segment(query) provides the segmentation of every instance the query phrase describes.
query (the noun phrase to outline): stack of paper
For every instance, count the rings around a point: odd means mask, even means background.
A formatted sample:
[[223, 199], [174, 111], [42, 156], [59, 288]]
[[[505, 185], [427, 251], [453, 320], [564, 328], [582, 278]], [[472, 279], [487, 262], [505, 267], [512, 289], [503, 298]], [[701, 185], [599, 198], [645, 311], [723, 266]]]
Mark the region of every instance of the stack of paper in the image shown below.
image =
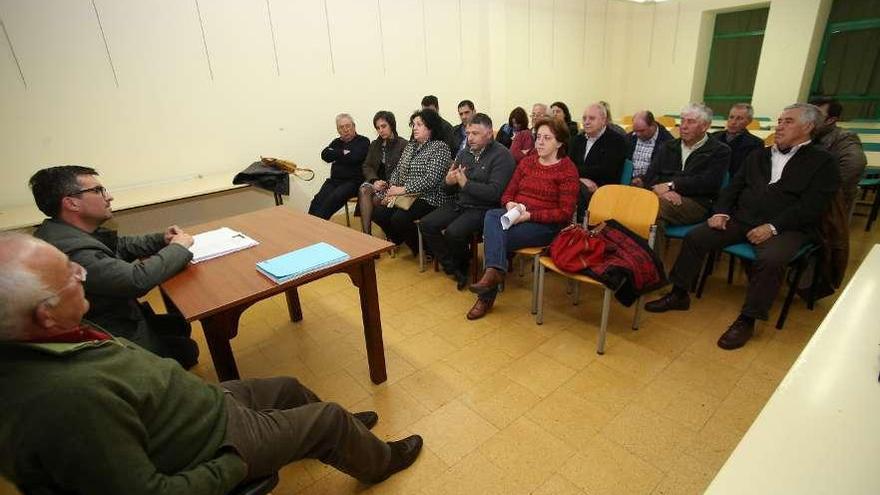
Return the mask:
[[275, 282], [280, 284], [307, 274], [344, 261], [350, 257], [348, 254], [329, 244], [321, 242], [279, 256], [274, 258], [257, 263], [257, 270]]
[[191, 262], [194, 264], [206, 260], [214, 258], [245, 249], [259, 244], [257, 241], [241, 233], [225, 227], [200, 234], [193, 235], [194, 243], [189, 249], [193, 254]]

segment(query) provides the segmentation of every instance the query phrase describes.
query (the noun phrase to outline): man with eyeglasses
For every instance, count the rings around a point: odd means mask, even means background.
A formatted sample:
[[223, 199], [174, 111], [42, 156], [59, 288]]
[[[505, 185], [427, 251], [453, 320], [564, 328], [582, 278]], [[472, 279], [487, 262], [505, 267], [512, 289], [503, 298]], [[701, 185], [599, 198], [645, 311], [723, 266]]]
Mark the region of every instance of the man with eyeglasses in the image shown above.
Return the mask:
[[227, 381], [210, 385], [169, 359], [162, 359], [123, 338], [116, 338], [83, 318], [89, 307], [82, 285], [93, 276], [48, 243], [20, 233], [4, 233], [0, 235], [0, 405], [0, 475], [14, 483], [22, 493], [135, 494], [222, 494], [233, 492], [241, 482], [266, 477], [287, 464], [303, 458], [317, 459], [365, 483], [378, 483], [414, 463], [424, 443], [418, 434], [387, 443], [368, 431], [380, 420], [374, 411], [351, 413], [335, 403], [324, 402], [298, 380], [287, 377]]
[[52, 244], [89, 272], [88, 280], [84, 284], [86, 296], [92, 304], [86, 317], [116, 335], [124, 337], [161, 356], [176, 359], [185, 369], [197, 364], [199, 348], [190, 337], [191, 327], [173, 306], [168, 314], [156, 315], [147, 303], [139, 304], [137, 299], [185, 268], [193, 256], [189, 249], [193, 242], [192, 237], [177, 226], [170, 226], [163, 232], [139, 236], [119, 236], [115, 231], [100, 227], [113, 216], [111, 205], [113, 197], [100, 183], [95, 169], [79, 166], [59, 166], [40, 170], [31, 177], [30, 184], [37, 207], [49, 217], [37, 229], [33, 235]]

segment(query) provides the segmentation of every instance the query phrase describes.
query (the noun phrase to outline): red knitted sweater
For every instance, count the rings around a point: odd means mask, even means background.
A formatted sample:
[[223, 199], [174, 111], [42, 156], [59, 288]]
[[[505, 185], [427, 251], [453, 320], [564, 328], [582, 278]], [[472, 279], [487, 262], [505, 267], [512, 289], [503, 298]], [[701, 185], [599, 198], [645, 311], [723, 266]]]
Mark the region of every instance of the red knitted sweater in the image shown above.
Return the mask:
[[538, 223], [565, 223], [570, 222], [576, 205], [579, 188], [578, 171], [573, 162], [567, 156], [550, 166], [540, 164], [537, 155], [529, 155], [520, 161], [501, 199], [502, 206], [511, 201], [524, 204], [531, 217], [530, 221]]

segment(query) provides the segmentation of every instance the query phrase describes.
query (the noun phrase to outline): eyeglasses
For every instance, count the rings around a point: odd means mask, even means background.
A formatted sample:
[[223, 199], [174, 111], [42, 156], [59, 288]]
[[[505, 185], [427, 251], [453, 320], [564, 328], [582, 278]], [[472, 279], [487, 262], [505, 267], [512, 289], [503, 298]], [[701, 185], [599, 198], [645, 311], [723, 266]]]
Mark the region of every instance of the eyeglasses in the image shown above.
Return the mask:
[[103, 186], [99, 185], [91, 188], [81, 190], [74, 193], [67, 195], [70, 196], [75, 196], [85, 194], [83, 193], [93, 192], [102, 196], [102, 197], [106, 197], [107, 189]]
[[49, 296], [43, 299], [40, 303], [45, 302], [58, 297], [62, 292], [75, 283], [85, 283], [87, 276], [87, 270], [82, 266], [77, 263], [71, 261], [69, 264], [70, 278], [66, 284], [60, 289], [54, 292]]

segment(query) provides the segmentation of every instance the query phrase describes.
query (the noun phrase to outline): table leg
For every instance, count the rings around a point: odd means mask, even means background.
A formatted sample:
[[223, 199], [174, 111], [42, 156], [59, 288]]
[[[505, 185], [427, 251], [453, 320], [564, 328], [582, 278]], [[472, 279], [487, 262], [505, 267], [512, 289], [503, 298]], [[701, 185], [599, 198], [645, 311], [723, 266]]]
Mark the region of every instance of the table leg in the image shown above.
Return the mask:
[[360, 298], [369, 369], [372, 382], [376, 384], [384, 383], [387, 379], [378, 295], [374, 260], [371, 258], [352, 268], [348, 272], [353, 282], [359, 289]]
[[233, 308], [233, 309], [213, 315], [201, 320], [202, 326], [213, 362], [219, 381], [235, 380], [240, 378], [231, 347], [230, 340], [237, 335], [239, 317], [245, 308]]
[[302, 311], [297, 289], [295, 286], [285, 292], [288, 310], [291, 321], [298, 322], [303, 319]]

